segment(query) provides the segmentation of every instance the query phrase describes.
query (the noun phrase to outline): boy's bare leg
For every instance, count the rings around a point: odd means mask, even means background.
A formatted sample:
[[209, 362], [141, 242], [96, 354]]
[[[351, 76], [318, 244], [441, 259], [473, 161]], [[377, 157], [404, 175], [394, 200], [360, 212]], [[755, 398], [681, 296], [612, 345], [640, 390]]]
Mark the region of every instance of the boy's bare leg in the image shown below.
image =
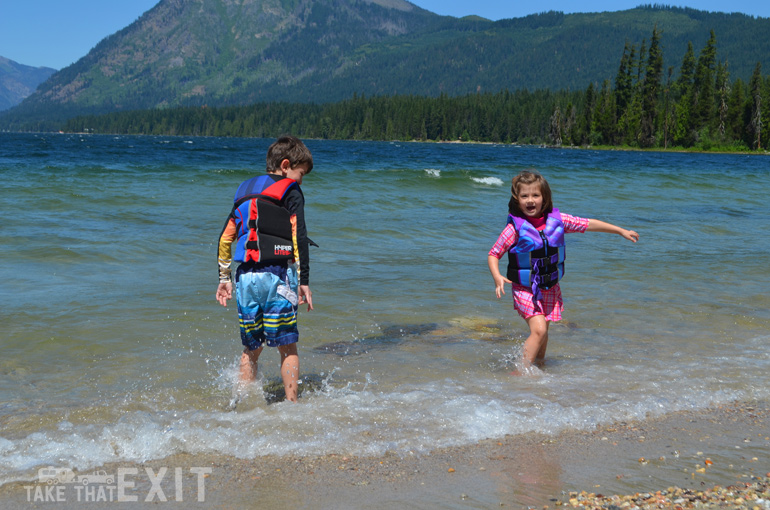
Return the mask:
[[254, 350], [248, 350], [248, 348], [244, 348], [240, 362], [239, 379], [239, 383], [241, 386], [247, 383], [256, 381], [257, 371], [257, 362], [264, 346], [262, 346]]
[[227, 408], [229, 410], [235, 410], [241, 399], [244, 395], [248, 384], [256, 381], [257, 371], [257, 361], [263, 347], [260, 347], [254, 350], [249, 350], [245, 347], [241, 356], [239, 369], [238, 380], [233, 387], [232, 392], [232, 397]]
[[284, 386], [286, 396], [286, 400], [293, 402], [297, 402], [299, 371], [299, 361], [296, 343], [290, 344], [278, 347], [281, 357], [281, 374]]

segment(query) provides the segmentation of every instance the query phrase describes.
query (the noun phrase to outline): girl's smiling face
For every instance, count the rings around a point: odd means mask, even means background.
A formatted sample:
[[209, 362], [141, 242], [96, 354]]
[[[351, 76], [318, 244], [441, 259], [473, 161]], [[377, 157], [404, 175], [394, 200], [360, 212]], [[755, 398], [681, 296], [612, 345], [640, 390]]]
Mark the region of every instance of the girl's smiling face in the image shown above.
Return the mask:
[[543, 196], [539, 182], [531, 184], [520, 184], [518, 190], [518, 204], [520, 209], [527, 217], [534, 218], [538, 218], [542, 216], [543, 202]]

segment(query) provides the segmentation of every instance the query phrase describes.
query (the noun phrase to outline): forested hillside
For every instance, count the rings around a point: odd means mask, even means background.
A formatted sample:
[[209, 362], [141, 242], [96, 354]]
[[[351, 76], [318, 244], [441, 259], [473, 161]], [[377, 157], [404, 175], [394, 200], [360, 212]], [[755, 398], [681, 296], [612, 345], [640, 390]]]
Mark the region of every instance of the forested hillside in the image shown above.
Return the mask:
[[0, 118], [0, 129], [55, 129], [72, 116], [130, 110], [182, 106], [220, 106], [278, 102], [327, 103], [350, 99], [355, 95], [364, 97], [414, 95], [432, 97], [525, 90], [584, 90], [591, 82], [598, 88], [606, 79], [614, 80], [625, 43], [649, 45], [652, 28], [657, 27], [663, 54], [662, 70], [677, 69], [689, 43], [699, 48], [708, 41], [710, 29], [718, 35], [719, 50], [715, 60], [728, 66], [732, 78], [748, 81], [757, 62], [770, 67], [770, 19], [656, 6], [609, 13], [576, 14], [548, 13], [494, 22], [475, 17], [459, 19], [433, 14], [403, 0], [164, 0], [131, 25], [104, 40], [80, 61], [54, 75], [32, 97]]
[[508, 91], [452, 97], [442, 94], [436, 98], [421, 96], [355, 96], [351, 99], [332, 104], [262, 103], [244, 107], [156, 109], [76, 118], [67, 123], [65, 130], [103, 133], [273, 137], [289, 132], [307, 138], [389, 140], [451, 140], [583, 146], [604, 145], [643, 148], [696, 148], [700, 150], [763, 150], [770, 141], [766, 127], [770, 121], [770, 77], [762, 75], [761, 63], [756, 62], [749, 81], [731, 78], [729, 66], [717, 60], [717, 38], [713, 30], [702, 49], [689, 45], [682, 56], [679, 68], [663, 68], [664, 54], [659, 30], [654, 28], [648, 39], [624, 45], [614, 78], [605, 80], [598, 87], [592, 83], [583, 91]]

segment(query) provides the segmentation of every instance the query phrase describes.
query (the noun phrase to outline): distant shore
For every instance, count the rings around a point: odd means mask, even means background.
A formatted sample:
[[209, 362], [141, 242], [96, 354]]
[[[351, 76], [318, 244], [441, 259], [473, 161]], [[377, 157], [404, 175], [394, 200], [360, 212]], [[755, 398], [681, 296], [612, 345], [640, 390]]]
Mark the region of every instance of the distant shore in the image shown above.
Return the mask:
[[[602, 145], [588, 146], [531, 144], [466, 140], [421, 140], [413, 139], [411, 140], [337, 140], [341, 141], [363, 141], [386, 142], [455, 144], [490, 145], [507, 145], [525, 147], [536, 147], [548, 149], [599, 150], [604, 151], [643, 152], [657, 152], [707, 154], [730, 154], [756, 156], [770, 156], [770, 150], [764, 149], [758, 151], [744, 150], [729, 150], [722, 148], [711, 150], [678, 147], [670, 148], [643, 148], [627, 146], [606, 146]], [[58, 131], [39, 132], [38, 134], [45, 134], [85, 135], [86, 136], [98, 135], [107, 136], [158, 136], [202, 138], [213, 138], [209, 136], [179, 135], [129, 134]], [[309, 141], [315, 138], [304, 138]], [[14, 133], [10, 131], [6, 133]]]
[[[740, 403], [696, 411], [679, 412], [638, 422], [621, 422], [588, 431], [572, 431], [556, 435], [532, 434], [485, 440], [477, 444], [439, 449], [428, 454], [401, 455], [389, 454], [378, 457], [357, 457], [345, 455], [266, 457], [243, 459], [217, 455], [178, 455], [141, 464], [126, 463], [103, 466], [104, 471], [135, 470], [125, 494], [136, 497], [136, 503], [121, 503], [120, 508], [178, 508], [175, 496], [182, 496], [185, 508], [335, 509], [356, 508], [554, 508], [559, 506], [590, 508], [705, 508], [710, 504], [721, 509], [770, 508], [767, 477], [770, 470], [770, 412], [766, 402]], [[41, 485], [37, 498], [44, 498], [44, 484], [19, 482], [0, 487], [0, 509], [45, 508], [108, 508], [116, 504], [106, 499], [85, 504], [76, 500], [75, 486], [66, 487], [66, 502], [35, 501], [35, 487]], [[165, 466], [167, 472], [155, 489], [145, 470], [158, 475]], [[174, 472], [184, 476], [184, 484], [175, 483]], [[191, 471], [204, 472], [197, 480]], [[83, 498], [88, 489], [77, 489]]]
[[770, 150], [764, 149], [758, 151], [742, 150], [729, 150], [722, 148], [711, 150], [678, 147], [668, 148], [643, 148], [627, 146], [615, 146], [595, 145], [585, 146], [563, 145], [533, 144], [508, 143], [500, 142], [465, 141], [461, 140], [443, 140], [429, 141], [411, 140], [411, 142], [454, 144], [469, 144], [492, 145], [499, 144], [526, 147], [536, 147], [548, 149], [600, 150], [607, 151], [646, 152], [694, 153], [699, 154], [734, 154], [757, 155], [770, 155]]

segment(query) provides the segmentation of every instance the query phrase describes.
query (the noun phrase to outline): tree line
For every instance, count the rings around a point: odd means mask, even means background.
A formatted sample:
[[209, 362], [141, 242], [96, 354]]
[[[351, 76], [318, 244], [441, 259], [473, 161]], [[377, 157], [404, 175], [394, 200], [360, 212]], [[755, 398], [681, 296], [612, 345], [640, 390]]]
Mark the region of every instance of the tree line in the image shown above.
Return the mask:
[[693, 44], [689, 44], [676, 78], [673, 67], [664, 70], [660, 31], [654, 28], [648, 47], [644, 40], [638, 47], [626, 44], [613, 87], [609, 80], [605, 80], [599, 90], [591, 83], [585, 92], [582, 105], [556, 104], [552, 115], [549, 136], [553, 143], [620, 145], [644, 148], [666, 148], [673, 147], [710, 149], [714, 148], [759, 150], [768, 145], [768, 133], [763, 129], [770, 117], [770, 79], [761, 75], [761, 64], [757, 63], [748, 85], [740, 79], [730, 81], [728, 62], [717, 61], [716, 37], [713, 31], [696, 59]]
[[446, 94], [435, 97], [404, 95], [366, 97], [361, 94], [337, 103], [317, 104], [274, 102], [244, 106], [210, 107], [202, 106], [118, 112], [97, 116], [80, 116], [67, 121], [63, 131], [126, 134], [259, 137], [275, 137], [288, 132], [304, 138], [374, 140], [440, 140], [583, 146], [624, 146], [638, 148], [681, 148], [739, 150], [760, 150], [768, 146], [768, 130], [764, 129], [770, 118], [770, 77], [763, 76], [758, 62], [749, 82], [730, 79], [728, 62], [718, 61], [716, 38], [714, 31], [697, 56], [693, 44], [689, 44], [678, 72], [672, 67], [664, 69], [660, 30], [655, 27], [649, 41], [625, 45], [614, 82], [607, 79], [600, 85], [591, 83], [584, 91], [516, 90], [451, 97]]

